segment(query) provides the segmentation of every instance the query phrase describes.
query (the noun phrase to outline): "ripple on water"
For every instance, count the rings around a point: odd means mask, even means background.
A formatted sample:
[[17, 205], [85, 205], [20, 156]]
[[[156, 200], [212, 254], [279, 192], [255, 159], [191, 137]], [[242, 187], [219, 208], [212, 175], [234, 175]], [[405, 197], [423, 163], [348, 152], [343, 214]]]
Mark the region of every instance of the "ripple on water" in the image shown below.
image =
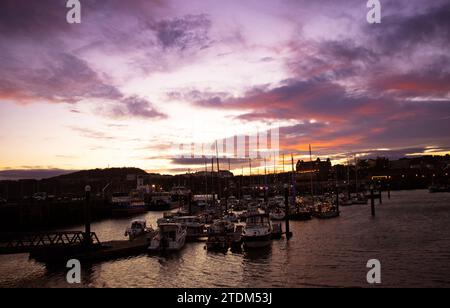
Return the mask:
[[[83, 265], [83, 287], [296, 287], [366, 287], [367, 260], [375, 258], [382, 262], [383, 286], [407, 287], [428, 286], [449, 287], [450, 272], [450, 194], [430, 194], [426, 191], [410, 191], [406, 192], [392, 192], [392, 200], [384, 200], [383, 205], [377, 206], [377, 218], [370, 217], [370, 206], [344, 207], [340, 218], [327, 221], [291, 222], [291, 229], [295, 236], [288, 242], [284, 240], [274, 241], [269, 249], [236, 253], [214, 253], [205, 251], [203, 243], [190, 243], [179, 253], [164, 255], [143, 254], [135, 257], [92, 265]], [[0, 287], [67, 287], [64, 269], [52, 269], [29, 260], [26, 255], [0, 256]], [[109, 220], [93, 223], [92, 228], [103, 241], [123, 239], [123, 233], [131, 219]], [[154, 225], [162, 213], [149, 213], [136, 218], [144, 218]]]

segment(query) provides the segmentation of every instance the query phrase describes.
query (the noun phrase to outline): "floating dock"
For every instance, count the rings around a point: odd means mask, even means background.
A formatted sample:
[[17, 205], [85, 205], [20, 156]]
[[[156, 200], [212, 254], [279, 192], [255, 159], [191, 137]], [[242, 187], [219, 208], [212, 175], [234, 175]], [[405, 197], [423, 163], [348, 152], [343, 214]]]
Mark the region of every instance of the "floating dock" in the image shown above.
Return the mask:
[[30, 258], [34, 259], [39, 262], [48, 263], [66, 262], [71, 259], [75, 259], [86, 262], [99, 262], [128, 257], [138, 255], [146, 252], [148, 247], [148, 234], [135, 239], [132, 241], [127, 240], [121, 241], [112, 241], [99, 244], [95, 244], [90, 246], [81, 245], [72, 247], [55, 247], [32, 251], [30, 254]]

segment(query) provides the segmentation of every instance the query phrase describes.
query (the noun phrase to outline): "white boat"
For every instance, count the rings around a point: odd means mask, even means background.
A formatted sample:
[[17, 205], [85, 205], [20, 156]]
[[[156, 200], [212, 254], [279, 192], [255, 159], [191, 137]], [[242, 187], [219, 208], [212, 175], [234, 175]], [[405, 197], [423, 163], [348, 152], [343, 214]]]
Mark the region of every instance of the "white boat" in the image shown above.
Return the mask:
[[153, 228], [151, 227], [148, 228], [145, 220], [135, 220], [131, 222], [131, 226], [127, 228], [125, 232], [125, 236], [128, 236], [130, 240], [131, 241], [136, 238], [146, 234], [154, 232]]
[[152, 251], [176, 251], [180, 250], [184, 247], [186, 240], [187, 232], [185, 228], [181, 224], [175, 223], [164, 223], [159, 225], [158, 233], [151, 239], [150, 244], [148, 249]]
[[244, 228], [242, 236], [245, 248], [257, 248], [269, 246], [271, 244], [272, 230], [272, 226], [270, 220], [269, 215], [261, 213], [248, 215], [246, 221], [246, 225]]
[[286, 215], [284, 210], [280, 208], [276, 208], [275, 210], [271, 211], [269, 215], [272, 220], [284, 220]]
[[190, 240], [196, 240], [202, 237], [206, 237], [206, 230], [205, 225], [206, 224], [201, 221], [200, 217], [194, 216], [176, 216], [172, 218], [172, 219], [174, 223], [178, 223], [182, 225], [182, 227], [186, 229], [187, 233], [187, 239]]

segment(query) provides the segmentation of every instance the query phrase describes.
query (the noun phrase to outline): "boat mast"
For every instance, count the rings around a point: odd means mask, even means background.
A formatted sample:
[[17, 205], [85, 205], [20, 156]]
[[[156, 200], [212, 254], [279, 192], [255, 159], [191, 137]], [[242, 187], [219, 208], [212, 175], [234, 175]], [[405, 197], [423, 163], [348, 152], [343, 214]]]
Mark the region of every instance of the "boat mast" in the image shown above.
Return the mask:
[[264, 158], [265, 169], [264, 182], [264, 196], [265, 200], [264, 200], [267, 204], [267, 167], [266, 158]]
[[348, 156], [347, 157], [347, 190], [348, 198], [349, 200], [351, 196], [350, 195], [350, 162]]
[[294, 201], [294, 206], [296, 202], [296, 187], [295, 174], [294, 161], [294, 157], [292, 153], [291, 154], [291, 159], [292, 177], [291, 179], [292, 183], [292, 190]]
[[217, 177], [218, 183], [218, 198], [220, 201], [221, 195], [221, 190], [220, 175], [220, 171], [219, 158], [218, 143], [216, 139], [216, 151], [217, 169], [218, 173]]
[[214, 184], [214, 158], [212, 155], [211, 162], [211, 187], [212, 197], [213, 199], [212, 198], [213, 204], [215, 199]]
[[313, 176], [314, 168], [312, 158], [312, 152], [311, 145], [309, 145], [309, 151], [310, 159], [311, 169], [312, 167], [310, 174], [310, 183], [311, 195], [314, 200], [314, 193], [313, 180]]
[[208, 172], [207, 161], [206, 156], [204, 156], [205, 158], [204, 162], [205, 164], [205, 191], [206, 199], [206, 203], [208, 203]]
[[356, 194], [358, 194], [359, 187], [358, 186], [358, 160], [356, 155], [356, 153], [354, 157], [355, 161], [355, 180], [356, 190]]
[[252, 192], [253, 194], [253, 190], [252, 185], [253, 187], [252, 178], [252, 169], [251, 158], [249, 158], [249, 183], [251, 185], [249, 185]]

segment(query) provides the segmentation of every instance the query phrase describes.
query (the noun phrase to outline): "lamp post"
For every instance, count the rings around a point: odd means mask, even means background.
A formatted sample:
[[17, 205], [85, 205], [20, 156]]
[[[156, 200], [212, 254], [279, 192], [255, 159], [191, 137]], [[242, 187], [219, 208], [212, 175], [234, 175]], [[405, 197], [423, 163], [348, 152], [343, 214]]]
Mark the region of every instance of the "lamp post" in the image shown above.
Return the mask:
[[85, 187], [85, 203], [84, 208], [85, 228], [85, 234], [84, 238], [86, 245], [90, 246], [91, 242], [91, 215], [90, 202], [91, 186], [87, 185]]
[[373, 218], [375, 215], [375, 202], [374, 197], [375, 199], [374, 192], [374, 185], [372, 184], [370, 185], [371, 197], [370, 195], [371, 199], [371, 214]]

